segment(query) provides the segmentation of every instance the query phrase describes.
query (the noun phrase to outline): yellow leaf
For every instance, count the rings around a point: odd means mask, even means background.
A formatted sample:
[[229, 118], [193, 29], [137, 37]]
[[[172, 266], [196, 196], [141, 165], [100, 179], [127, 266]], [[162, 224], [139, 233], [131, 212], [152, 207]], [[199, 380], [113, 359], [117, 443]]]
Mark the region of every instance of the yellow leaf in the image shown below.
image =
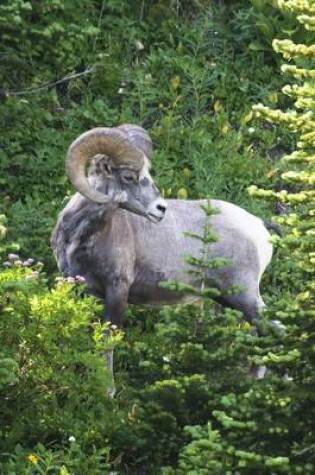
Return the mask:
[[223, 106], [220, 100], [217, 100], [214, 104], [214, 110], [216, 113], [220, 111], [221, 109], [222, 111]]
[[188, 194], [186, 189], [184, 188], [180, 188], [177, 193], [177, 198], [180, 199], [187, 199]]
[[275, 104], [278, 103], [278, 95], [275, 91], [274, 93], [270, 93], [267, 97], [267, 98], [270, 102]]
[[310, 292], [308, 291], [305, 292], [301, 293], [296, 297], [297, 302], [298, 301], [305, 301], [309, 299], [310, 297]]
[[266, 172], [266, 177], [271, 178], [277, 173], [278, 169], [273, 169]]
[[249, 113], [245, 115], [243, 119], [243, 123], [245, 124], [251, 121], [253, 117], [253, 113], [251, 110]]
[[172, 188], [166, 188], [168, 189], [163, 188], [159, 191], [161, 191], [161, 196], [162, 194], [163, 198], [169, 198], [172, 194]]
[[223, 134], [227, 134], [230, 128], [229, 124], [227, 124], [229, 123], [225, 124], [221, 127], [221, 131]]
[[177, 75], [173, 77], [170, 82], [171, 82], [171, 86], [173, 90], [177, 90], [180, 84], [180, 76]]

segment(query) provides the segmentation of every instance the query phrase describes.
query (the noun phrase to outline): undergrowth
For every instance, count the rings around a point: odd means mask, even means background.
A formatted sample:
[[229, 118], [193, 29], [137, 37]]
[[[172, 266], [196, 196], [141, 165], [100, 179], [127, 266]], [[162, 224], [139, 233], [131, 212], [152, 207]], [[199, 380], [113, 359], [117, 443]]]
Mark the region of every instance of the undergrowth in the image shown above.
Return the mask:
[[[61, 0], [34, 2], [15, 0], [0, 5], [0, 25], [2, 30], [0, 120], [3, 132], [0, 144], [0, 222], [1, 256], [0, 279], [0, 471], [3, 475], [48, 473], [64, 475], [133, 474], [258, 474], [264, 464], [277, 475], [288, 462], [277, 458], [273, 448], [282, 448], [279, 439], [292, 409], [298, 415], [298, 405], [292, 407], [284, 397], [267, 400], [272, 387], [285, 393], [284, 362], [263, 381], [252, 381], [247, 370], [256, 357], [260, 362], [274, 344], [281, 351], [284, 336], [270, 331], [261, 339], [236, 311], [225, 311], [206, 299], [202, 307], [168, 308], [157, 311], [130, 307], [123, 332], [110, 328], [111, 340], [103, 339], [102, 310], [98, 301], [83, 296], [83, 283], [78, 281], [55, 281], [57, 272], [48, 241], [59, 211], [73, 193], [64, 173], [64, 158], [70, 142], [89, 127], [136, 123], [147, 128], [154, 141], [152, 173], [165, 198], [215, 197], [234, 202], [268, 220], [283, 203], [259, 201], [246, 192], [249, 185], [280, 191], [284, 187], [278, 157], [293, 150], [295, 140], [282, 123], [256, 119], [251, 106], [261, 102], [275, 108], [286, 108], [291, 101], [279, 92], [284, 80], [278, 74], [279, 60], [270, 47], [271, 36], [291, 29], [291, 16], [277, 12], [273, 1], [219, 2], [191, 1], [87, 1]], [[285, 306], [296, 284], [287, 250], [280, 248], [264, 282], [264, 299], [271, 305], [275, 299]], [[115, 346], [116, 399], [107, 398], [113, 382], [104, 365], [104, 353], [110, 344]], [[249, 460], [241, 444], [251, 441], [255, 457]], [[265, 442], [251, 438], [259, 426]], [[272, 418], [277, 416], [281, 423], [275, 432]], [[300, 28], [291, 33], [304, 41]], [[252, 414], [256, 425], [246, 425]], [[212, 472], [201, 472], [208, 463]], [[260, 397], [268, 402], [260, 406]]]

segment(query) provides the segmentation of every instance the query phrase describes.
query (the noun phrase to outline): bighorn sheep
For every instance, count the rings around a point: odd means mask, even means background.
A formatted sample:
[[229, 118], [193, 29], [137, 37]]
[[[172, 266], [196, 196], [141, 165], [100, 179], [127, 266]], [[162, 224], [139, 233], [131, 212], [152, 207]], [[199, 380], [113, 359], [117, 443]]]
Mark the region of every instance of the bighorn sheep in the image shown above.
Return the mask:
[[[203, 234], [206, 216], [200, 206], [208, 201], [166, 200], [162, 199], [149, 173], [152, 145], [149, 134], [141, 127], [127, 124], [116, 128], [95, 128], [83, 134], [72, 143], [67, 154], [66, 165], [67, 175], [78, 192], [70, 200], [60, 215], [52, 236], [52, 245], [59, 267], [63, 273], [69, 276], [81, 275], [85, 277], [89, 291], [106, 301], [106, 318], [120, 326], [127, 303], [157, 305], [183, 303], [189, 299], [188, 295], [162, 287], [160, 283], [171, 280], [190, 284], [194, 277], [188, 272], [183, 257], [187, 255], [199, 257], [201, 242], [185, 233]], [[257, 316], [263, 304], [259, 290], [260, 279], [272, 256], [272, 246], [269, 241], [270, 235], [261, 219], [249, 213], [240, 207], [225, 201], [211, 200], [211, 205], [220, 212], [210, 218], [212, 229], [219, 239], [210, 245], [209, 251], [211, 258], [221, 257], [229, 259], [229, 263], [216, 269], [208, 269], [209, 282], [214, 283], [221, 292], [220, 302], [241, 311], [249, 320]], [[227, 290], [235, 284], [243, 288], [239, 294], [232, 295]], [[91, 165], [88, 178], [84, 169], [89, 161]]]

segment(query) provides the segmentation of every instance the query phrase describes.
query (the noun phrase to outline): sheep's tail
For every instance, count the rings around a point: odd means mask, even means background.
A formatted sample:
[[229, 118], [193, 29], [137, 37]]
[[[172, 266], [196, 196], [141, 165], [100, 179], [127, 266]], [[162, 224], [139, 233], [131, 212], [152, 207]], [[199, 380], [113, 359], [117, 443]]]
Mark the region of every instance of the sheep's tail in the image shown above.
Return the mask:
[[264, 225], [267, 230], [273, 230], [278, 236], [282, 237], [283, 235], [283, 234], [281, 226], [275, 223], [268, 221], [263, 221]]

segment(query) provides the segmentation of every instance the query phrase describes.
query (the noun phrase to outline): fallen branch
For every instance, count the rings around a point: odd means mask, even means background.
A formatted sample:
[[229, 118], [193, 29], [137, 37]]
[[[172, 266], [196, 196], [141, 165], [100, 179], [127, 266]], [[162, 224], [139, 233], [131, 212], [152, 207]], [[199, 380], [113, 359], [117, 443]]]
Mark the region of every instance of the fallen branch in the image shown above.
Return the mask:
[[36, 94], [36, 93], [50, 88], [79, 77], [90, 74], [94, 73], [96, 69], [93, 65], [92, 67], [87, 68], [85, 71], [64, 77], [54, 82], [46, 83], [38, 87], [27, 88], [27, 89], [20, 91], [6, 91], [2, 90], [0, 94], [7, 96], [18, 96], [23, 95]]

